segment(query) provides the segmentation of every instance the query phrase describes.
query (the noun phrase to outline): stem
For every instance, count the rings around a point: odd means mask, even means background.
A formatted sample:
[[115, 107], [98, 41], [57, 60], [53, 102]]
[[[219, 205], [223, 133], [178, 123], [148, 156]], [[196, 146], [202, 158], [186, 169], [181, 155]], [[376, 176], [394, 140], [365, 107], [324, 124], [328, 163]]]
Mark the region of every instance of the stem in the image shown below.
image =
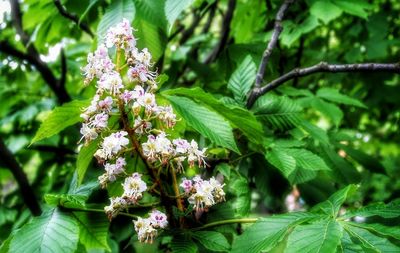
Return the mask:
[[[68, 208], [64, 207], [64, 208], [72, 211], [76, 211], [91, 212], [97, 212], [104, 213], [104, 210], [100, 209], [90, 208]], [[124, 212], [119, 212], [118, 215], [120, 215], [129, 217], [137, 219], [139, 216], [132, 214], [131, 214]]]
[[176, 176], [176, 172], [175, 172], [174, 168], [170, 167], [170, 169], [173, 181], [173, 186], [174, 192], [176, 196], [176, 201], [178, 209], [182, 212], [185, 210], [183, 210], [182, 199], [180, 198], [180, 194], [179, 190]]
[[192, 231], [196, 231], [205, 229], [211, 227], [222, 225], [238, 223], [254, 223], [259, 219], [257, 218], [245, 218], [241, 219], [231, 219], [219, 221], [213, 222], [203, 225], [203, 226], [191, 229]]

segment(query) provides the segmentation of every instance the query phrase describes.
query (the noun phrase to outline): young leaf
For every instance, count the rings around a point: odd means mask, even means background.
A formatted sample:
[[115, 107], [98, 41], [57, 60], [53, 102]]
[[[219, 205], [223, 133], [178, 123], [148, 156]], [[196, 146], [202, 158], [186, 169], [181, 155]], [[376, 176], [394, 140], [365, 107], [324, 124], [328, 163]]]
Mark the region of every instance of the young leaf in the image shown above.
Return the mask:
[[332, 20], [337, 18], [342, 14], [342, 10], [331, 2], [332, 1], [315, 1], [310, 8], [310, 13], [314, 16], [321, 20], [326, 24], [330, 22]]
[[10, 245], [10, 252], [20, 253], [35, 252], [55, 252], [66, 253], [75, 252], [78, 244], [78, 239], [79, 229], [77, 220], [69, 213], [63, 212], [56, 208], [43, 213], [41, 216], [35, 218], [29, 223], [23, 226], [14, 236]]
[[77, 185], [80, 185], [82, 182], [86, 173], [88, 167], [93, 158], [94, 153], [97, 151], [100, 140], [100, 138], [97, 138], [97, 139], [90, 142], [88, 146], [83, 146], [78, 155], [77, 160], [77, 165], [76, 163], [77, 169], [77, 175], [78, 177], [77, 181]]
[[88, 197], [83, 195], [77, 195], [57, 194], [46, 194], [44, 197], [46, 203], [50, 205], [55, 207], [60, 206], [68, 208], [84, 208], [85, 206], [85, 201], [86, 201]]
[[44, 139], [52, 136], [60, 132], [67, 127], [75, 124], [82, 121], [82, 119], [80, 116], [82, 108], [88, 105], [89, 101], [78, 101], [76, 100], [71, 102], [63, 104], [63, 105], [54, 109], [41, 124], [39, 129], [34, 137], [31, 142], [31, 144]]
[[187, 123], [200, 133], [208, 138], [213, 142], [218, 145], [228, 148], [238, 153], [240, 153], [236, 145], [235, 140], [233, 136], [232, 129], [228, 122], [218, 114], [216, 112], [208, 110], [208, 109], [185, 97], [169, 96], [165, 96], [171, 103], [176, 111], [185, 119]]
[[343, 117], [343, 113], [341, 109], [337, 106], [334, 104], [326, 102], [321, 99], [314, 97], [312, 100], [312, 106], [319, 111], [332, 120], [336, 127], [338, 127]]
[[341, 8], [344, 12], [366, 19], [367, 19], [368, 15], [367, 10], [373, 9], [373, 5], [363, 0], [354, 0], [350, 1], [344, 0], [334, 0], [334, 4]]
[[183, 11], [189, 7], [194, 1], [195, 0], [166, 0], [164, 9], [165, 11], [165, 15], [168, 21], [169, 25], [169, 31], [171, 30], [173, 25], [175, 21]]
[[317, 91], [317, 97], [319, 97], [332, 102], [343, 104], [350, 105], [363, 108], [367, 108], [363, 103], [356, 99], [350, 97], [346, 95], [340, 93], [337, 89], [331, 88], [322, 88]]
[[213, 231], [197, 231], [192, 234], [192, 237], [198, 241], [206, 248], [214, 252], [227, 251], [230, 249], [230, 245], [227, 240], [221, 233]]
[[257, 143], [261, 143], [263, 134], [262, 126], [257, 120], [255, 116], [249, 111], [238, 106], [232, 105], [224, 105], [221, 101], [217, 100], [214, 96], [206, 92], [200, 88], [196, 87], [191, 89], [181, 88], [170, 90], [163, 92], [163, 94], [170, 95], [176, 95], [188, 97], [197, 100], [206, 106], [211, 108], [217, 112], [232, 123], [236, 127], [242, 131], [249, 139], [251, 141]]
[[125, 18], [132, 22], [135, 16], [136, 9], [134, 4], [132, 0], [116, 0], [111, 2], [111, 3], [106, 10], [105, 14], [104, 14], [99, 23], [97, 28], [97, 32], [98, 44], [104, 43], [103, 42], [108, 29], [113, 26], [121, 22]]
[[231, 253], [241, 253], [243, 252], [250, 253], [268, 252], [278, 244], [290, 230], [294, 226], [315, 218], [314, 214], [308, 213], [304, 213], [300, 212], [298, 213], [294, 213], [279, 215], [272, 216], [267, 218], [260, 219], [257, 223], [253, 225], [249, 228], [241, 235], [236, 238], [233, 243]]
[[87, 251], [89, 251], [92, 249], [104, 249], [108, 251], [112, 251], [111, 250], [108, 244], [108, 232], [109, 222], [106, 217], [103, 213], [74, 212], [73, 211], [73, 215], [78, 222], [79, 230], [79, 237], [80, 243], [84, 245]]
[[240, 103], [244, 104], [246, 99], [247, 94], [250, 90], [255, 80], [257, 68], [251, 56], [248, 54], [239, 66], [232, 75], [228, 83], [228, 88], [233, 94], [235, 99]]
[[339, 243], [342, 236], [343, 228], [339, 223], [332, 219], [325, 219], [309, 224], [296, 226], [292, 233], [289, 236], [287, 243], [286, 251], [284, 252], [291, 253], [298, 252], [321, 253], [334, 253]]

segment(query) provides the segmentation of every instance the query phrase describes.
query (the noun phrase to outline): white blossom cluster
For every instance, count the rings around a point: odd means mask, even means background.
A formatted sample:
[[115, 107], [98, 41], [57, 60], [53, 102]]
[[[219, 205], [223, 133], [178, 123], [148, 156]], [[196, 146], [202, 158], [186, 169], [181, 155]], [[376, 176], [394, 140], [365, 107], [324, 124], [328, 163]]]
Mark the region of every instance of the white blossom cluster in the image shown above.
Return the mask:
[[157, 229], [161, 229], [166, 228], [168, 224], [167, 217], [165, 214], [157, 210], [153, 210], [150, 214], [148, 218], [141, 218], [139, 217], [137, 221], [134, 221], [135, 232], [136, 231], [137, 232], [139, 241], [141, 242], [152, 243], [154, 239], [157, 235]]
[[193, 206], [196, 211], [202, 211], [206, 210], [210, 207], [220, 202], [225, 201], [225, 193], [223, 190], [223, 186], [226, 184], [222, 184], [217, 180], [213, 177], [208, 180], [204, 180], [199, 177], [201, 176], [196, 176], [191, 180], [183, 178], [182, 183], [180, 185], [183, 189], [186, 195], [189, 196], [188, 200]]
[[[89, 106], [83, 109], [81, 116], [84, 121], [81, 128], [81, 133], [86, 145], [96, 139], [101, 138], [98, 150], [94, 154], [100, 164], [104, 165], [105, 173], [98, 178], [103, 189], [110, 182], [115, 182], [119, 176], [124, 178], [122, 195], [110, 198], [110, 204], [104, 208], [110, 220], [123, 210], [139, 203], [148, 187], [139, 173], [127, 174], [126, 170], [128, 165], [125, 159], [126, 153], [131, 150], [138, 151], [150, 166], [159, 166], [170, 165], [179, 172], [183, 172], [186, 162], [191, 168], [197, 163], [199, 167], [206, 166], [205, 157], [206, 149], [199, 149], [197, 142], [193, 140], [189, 142], [184, 139], [170, 139], [164, 129], [174, 127], [177, 120], [171, 105], [162, 106], [157, 104], [155, 93], [157, 86], [157, 72], [151, 71], [152, 63], [152, 57], [148, 49], [139, 50], [136, 46], [136, 39], [133, 35], [133, 29], [130, 25], [128, 20], [124, 19], [121, 23], [109, 29], [103, 42], [94, 53], [90, 53], [87, 58], [87, 65], [81, 69], [85, 77], [85, 86], [95, 81], [97, 90]], [[196, 177], [192, 180], [183, 180], [191, 183], [191, 188], [184, 188], [188, 195], [189, 201], [198, 210], [207, 208], [214, 204], [223, 201], [225, 194], [220, 183], [213, 178], [208, 181]], [[153, 210], [148, 219], [139, 218], [135, 223], [135, 229], [141, 242], [152, 242], [157, 234], [157, 229], [163, 229], [168, 225], [167, 216], [159, 211]], [[118, 123], [124, 129], [114, 130]], [[119, 121], [111, 120], [115, 115], [119, 117]], [[112, 56], [108, 52], [116, 52]]]

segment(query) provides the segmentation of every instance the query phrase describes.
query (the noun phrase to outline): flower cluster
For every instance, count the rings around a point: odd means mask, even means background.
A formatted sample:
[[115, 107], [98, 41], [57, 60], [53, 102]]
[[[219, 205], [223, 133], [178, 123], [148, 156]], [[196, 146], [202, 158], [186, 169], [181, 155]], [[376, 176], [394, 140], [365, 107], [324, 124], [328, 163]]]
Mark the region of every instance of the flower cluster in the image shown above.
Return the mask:
[[204, 180], [199, 177], [200, 176], [196, 176], [191, 180], [183, 178], [182, 182], [180, 186], [184, 189], [185, 194], [189, 196], [188, 200], [190, 204], [192, 204], [197, 211], [201, 211], [206, 210], [213, 205], [220, 202], [225, 201], [225, 193], [223, 189], [224, 184], [222, 184], [213, 177], [208, 180]]
[[137, 221], [134, 221], [135, 232], [136, 231], [137, 232], [139, 241], [141, 242], [152, 243], [154, 239], [157, 234], [157, 229], [162, 229], [168, 226], [167, 216], [163, 213], [157, 210], [153, 210], [150, 214], [148, 218], [141, 218], [139, 217]]
[[[82, 109], [81, 117], [85, 120], [81, 128], [82, 139], [87, 146], [95, 139], [100, 138], [98, 150], [94, 154], [100, 164], [104, 166], [105, 173], [97, 178], [104, 189], [109, 183], [117, 182], [118, 178], [122, 180], [123, 195], [110, 198], [110, 204], [104, 208], [110, 220], [124, 210], [128, 210], [130, 206], [138, 205], [143, 198], [143, 192], [148, 191], [152, 194], [159, 192], [163, 188], [152, 189], [163, 183], [154, 172], [157, 168], [159, 173], [166, 167], [165, 173], [169, 173], [169, 167], [174, 171], [183, 172], [185, 165], [192, 167], [196, 164], [200, 167], [206, 166], [205, 157], [206, 149], [199, 149], [197, 142], [183, 139], [170, 139], [165, 129], [173, 128], [177, 122], [177, 118], [170, 105], [161, 105], [157, 103], [155, 92], [157, 88], [157, 73], [151, 70], [152, 66], [152, 56], [146, 48], [139, 50], [136, 46], [136, 39], [133, 35], [133, 29], [125, 18], [121, 23], [109, 29], [103, 44], [99, 45], [95, 52], [88, 55], [87, 64], [82, 70], [85, 77], [85, 85], [95, 82], [96, 92], [89, 106]], [[186, 184], [191, 185], [184, 188], [190, 201], [197, 210], [204, 209], [223, 200], [225, 195], [221, 184], [213, 178], [208, 181], [196, 177], [192, 180], [185, 180]], [[159, 211], [153, 209], [148, 219], [140, 218], [135, 222], [135, 229], [141, 242], [152, 242], [157, 234], [157, 230], [165, 228], [168, 224], [167, 216]], [[148, 188], [144, 178], [141, 174], [134, 172], [138, 168], [130, 168], [128, 157], [130, 151], [136, 153], [148, 167], [148, 173], [152, 178], [152, 187]], [[115, 52], [112, 56], [109, 52]]]

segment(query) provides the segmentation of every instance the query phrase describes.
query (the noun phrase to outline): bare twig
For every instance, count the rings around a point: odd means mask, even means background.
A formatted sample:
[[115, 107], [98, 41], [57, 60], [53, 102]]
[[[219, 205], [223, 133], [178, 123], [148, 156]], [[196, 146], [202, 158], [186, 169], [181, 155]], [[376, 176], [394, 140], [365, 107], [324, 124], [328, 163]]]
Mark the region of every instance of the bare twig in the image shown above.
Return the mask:
[[1, 159], [4, 163], [9, 169], [13, 175], [18, 184], [21, 194], [25, 204], [27, 205], [31, 212], [35, 216], [39, 216], [42, 211], [40, 206], [37, 200], [33, 190], [29, 183], [25, 173], [11, 152], [7, 147], [0, 136], [0, 149]]
[[286, 82], [297, 77], [301, 77], [311, 75], [311, 74], [324, 72], [328, 73], [351, 72], [385, 72], [396, 73], [400, 74], [400, 63], [373, 63], [351, 64], [329, 64], [325, 62], [320, 62], [320, 63], [309, 67], [303, 68], [296, 68], [289, 72], [270, 82], [261, 88], [254, 88], [248, 100], [247, 107], [249, 108], [253, 105], [257, 98], [274, 89]]
[[266, 67], [273, 50], [276, 47], [278, 39], [281, 33], [283, 28], [282, 25], [282, 21], [286, 11], [288, 8], [295, 0], [285, 0], [284, 2], [279, 9], [276, 15], [274, 28], [271, 39], [270, 40], [265, 51], [264, 51], [257, 73], [255, 83], [255, 87], [258, 88], [260, 87], [264, 77]]
[[225, 46], [228, 40], [230, 31], [230, 26], [233, 16], [234, 10], [236, 6], [236, 0], [229, 0], [228, 4], [228, 8], [223, 20], [220, 39], [216, 46], [213, 50], [208, 56], [205, 61], [206, 64], [213, 62], [218, 56], [221, 52]]
[[79, 23], [79, 18], [76, 14], [72, 13], [69, 13], [65, 7], [62, 4], [60, 0], [54, 0], [54, 3], [61, 15], [66, 18], [72, 21], [77, 25], [79, 26], [79, 28], [85, 32], [93, 38], [94, 36], [93, 32], [91, 30], [87, 24], [80, 22]]

